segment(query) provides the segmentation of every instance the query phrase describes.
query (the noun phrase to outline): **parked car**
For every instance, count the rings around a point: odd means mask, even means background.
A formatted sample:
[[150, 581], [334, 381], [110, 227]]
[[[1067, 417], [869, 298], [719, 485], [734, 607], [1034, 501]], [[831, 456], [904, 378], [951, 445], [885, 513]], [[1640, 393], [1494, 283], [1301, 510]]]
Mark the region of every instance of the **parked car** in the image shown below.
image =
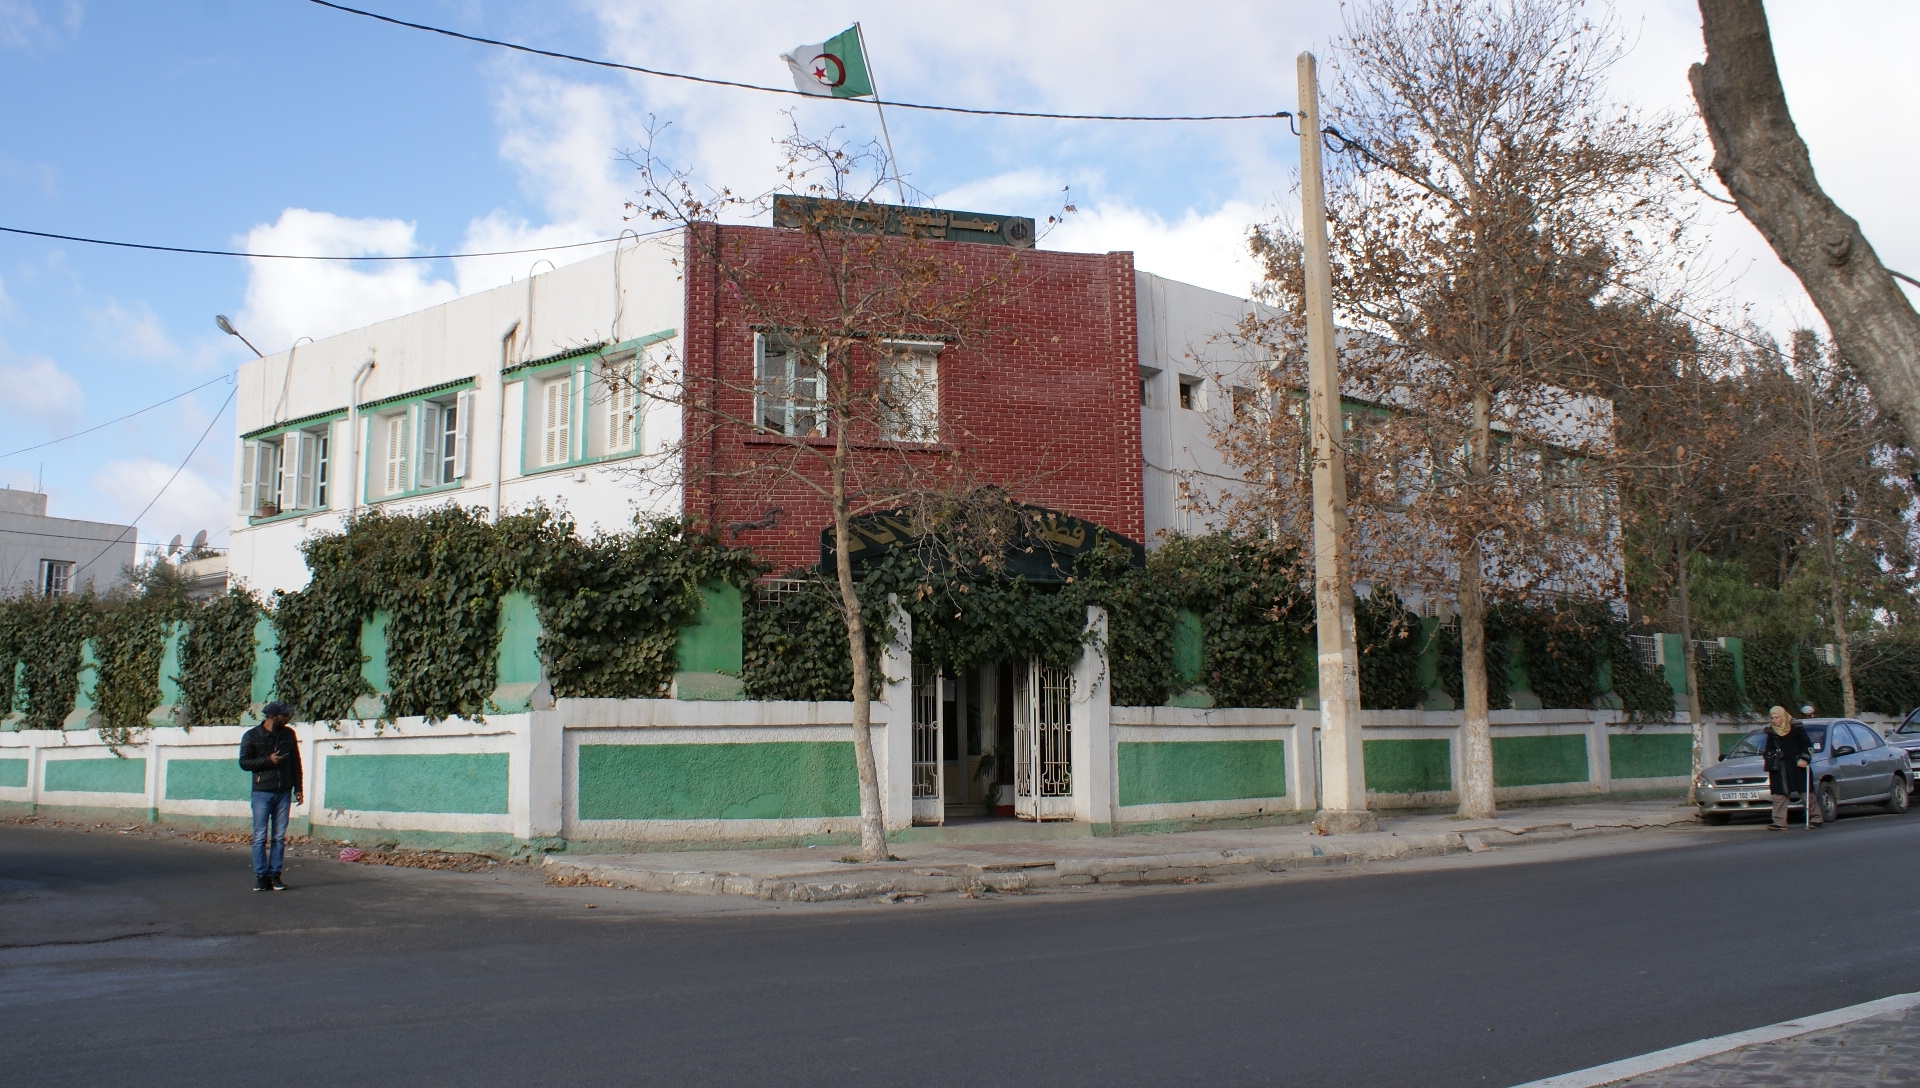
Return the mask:
[[1887, 735], [1888, 742], [1906, 751], [1911, 761], [1920, 765], [1920, 709], [1916, 709], [1908, 715], [1902, 723]]
[[[1809, 768], [1813, 793], [1824, 820], [1834, 820], [1841, 806], [1879, 803], [1892, 813], [1907, 812], [1914, 773], [1907, 748], [1887, 743], [1877, 731], [1854, 719], [1800, 719], [1814, 746]], [[1716, 765], [1703, 771], [1695, 783], [1700, 814], [1710, 824], [1724, 824], [1735, 814], [1770, 811], [1771, 800], [1763, 758], [1766, 730], [1756, 730], [1743, 737]], [[1920, 729], [1918, 725], [1912, 739], [1920, 748]]]

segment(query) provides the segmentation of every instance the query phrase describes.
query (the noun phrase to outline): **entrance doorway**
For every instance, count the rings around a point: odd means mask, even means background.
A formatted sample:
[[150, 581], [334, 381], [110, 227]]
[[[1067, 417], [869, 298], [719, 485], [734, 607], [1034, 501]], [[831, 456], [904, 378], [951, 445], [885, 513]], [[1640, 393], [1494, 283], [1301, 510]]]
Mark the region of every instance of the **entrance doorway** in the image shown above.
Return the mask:
[[913, 732], [913, 823], [927, 825], [1014, 816], [1014, 683], [1018, 669], [1004, 664], [970, 667], [948, 676], [927, 663], [914, 663], [912, 688]]

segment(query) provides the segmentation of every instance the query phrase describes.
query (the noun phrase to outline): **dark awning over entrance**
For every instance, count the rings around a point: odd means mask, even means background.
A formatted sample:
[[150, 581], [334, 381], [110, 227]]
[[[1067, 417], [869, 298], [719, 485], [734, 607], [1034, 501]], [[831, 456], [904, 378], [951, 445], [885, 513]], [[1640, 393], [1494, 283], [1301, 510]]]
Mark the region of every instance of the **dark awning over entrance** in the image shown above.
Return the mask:
[[[1020, 577], [1033, 584], [1063, 584], [1074, 575], [1076, 558], [1106, 540], [1129, 550], [1134, 567], [1144, 565], [1145, 549], [1141, 544], [1092, 522], [1041, 507], [1009, 502], [1006, 506], [1006, 544], [1002, 550], [1005, 575]], [[920, 554], [928, 561], [943, 561], [926, 537], [925, 526], [905, 510], [879, 512], [853, 518], [850, 526], [853, 540], [850, 558], [856, 576], [867, 565], [901, 548]], [[821, 530], [821, 571], [830, 573], [834, 565], [833, 533], [830, 526]]]

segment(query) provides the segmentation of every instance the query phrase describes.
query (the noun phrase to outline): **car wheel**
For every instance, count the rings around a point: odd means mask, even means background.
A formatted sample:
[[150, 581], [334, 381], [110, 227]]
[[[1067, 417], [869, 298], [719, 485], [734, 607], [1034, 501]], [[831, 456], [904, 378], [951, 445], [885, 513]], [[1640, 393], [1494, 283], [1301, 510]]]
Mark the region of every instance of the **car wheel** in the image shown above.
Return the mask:
[[1838, 803], [1834, 785], [1830, 780], [1820, 783], [1815, 796], [1823, 822], [1831, 823], [1837, 819]]
[[1730, 816], [1728, 813], [1716, 812], [1702, 813], [1703, 822], [1713, 826], [1723, 826], [1729, 823]]
[[1902, 814], [1908, 811], [1910, 803], [1908, 785], [1907, 781], [1901, 776], [1896, 774], [1890, 785], [1890, 795], [1885, 807], [1888, 812], [1895, 814]]

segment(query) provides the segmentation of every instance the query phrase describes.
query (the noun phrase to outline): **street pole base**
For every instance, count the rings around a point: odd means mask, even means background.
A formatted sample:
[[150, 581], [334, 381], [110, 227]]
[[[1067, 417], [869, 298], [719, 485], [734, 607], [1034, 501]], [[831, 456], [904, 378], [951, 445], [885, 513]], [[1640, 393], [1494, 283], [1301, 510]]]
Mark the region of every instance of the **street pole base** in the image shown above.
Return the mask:
[[1368, 810], [1331, 810], [1323, 809], [1316, 812], [1313, 821], [1315, 832], [1322, 834], [1340, 834], [1379, 831], [1379, 824], [1376, 815]]

